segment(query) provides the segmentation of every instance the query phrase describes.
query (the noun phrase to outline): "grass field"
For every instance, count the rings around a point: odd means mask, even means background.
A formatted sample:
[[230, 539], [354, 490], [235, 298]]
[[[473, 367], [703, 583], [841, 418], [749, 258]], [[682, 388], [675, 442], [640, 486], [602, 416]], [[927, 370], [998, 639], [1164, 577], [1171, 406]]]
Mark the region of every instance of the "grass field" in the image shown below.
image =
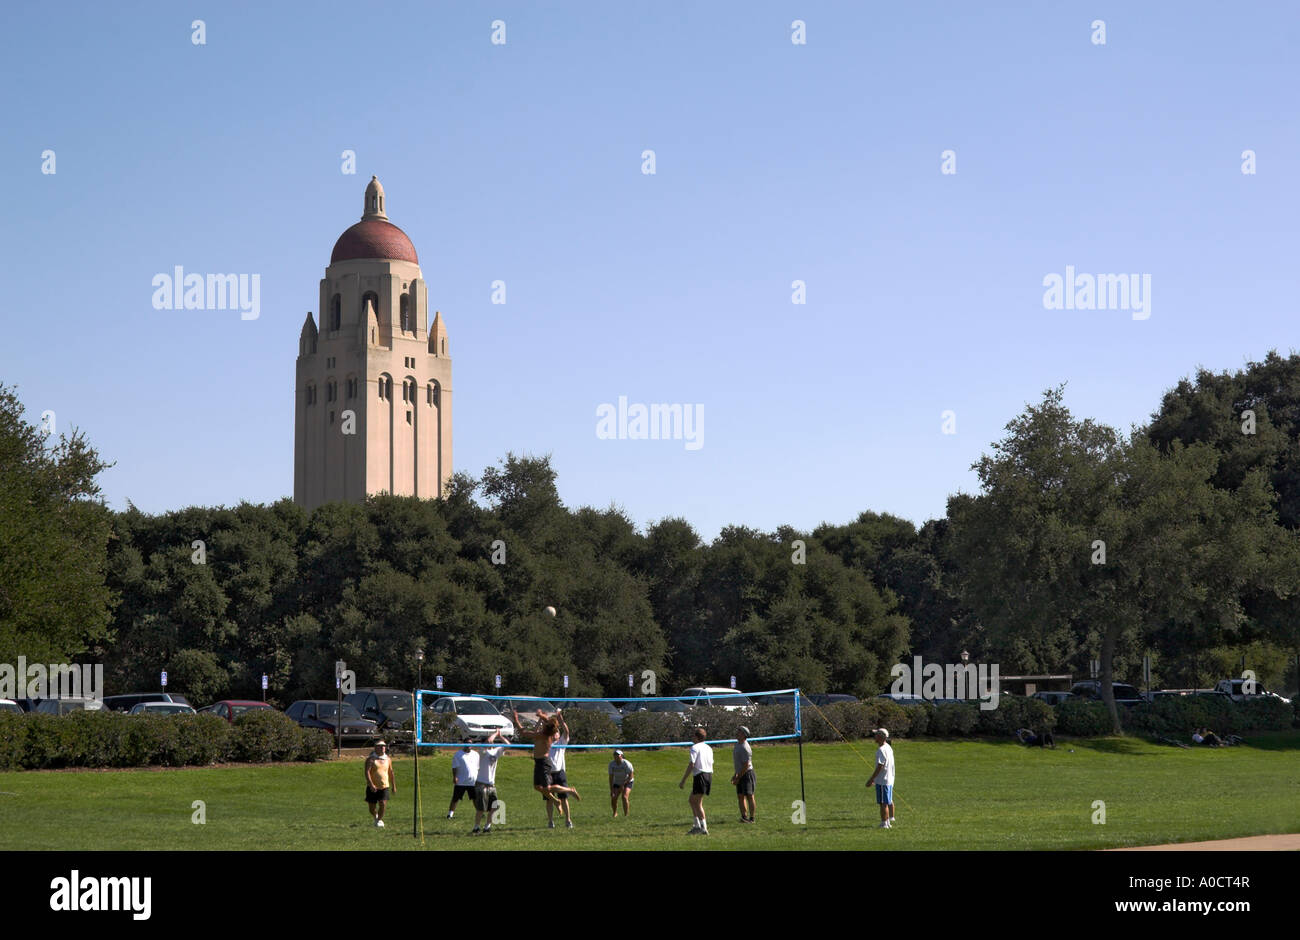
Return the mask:
[[[797, 749], [790, 745], [756, 747], [758, 825], [741, 825], [730, 777], [730, 748], [718, 747], [714, 792], [706, 802], [711, 834], [707, 839], [686, 836], [691, 822], [686, 793], [676, 787], [687, 760], [683, 750], [628, 752], [638, 774], [630, 818], [611, 820], [605, 771], [610, 752], [573, 752], [568, 759], [569, 779], [585, 796], [574, 808], [575, 830], [547, 830], [541, 797], [531, 790], [531, 761], [525, 751], [511, 752], [498, 766], [498, 788], [508, 819], [488, 837], [468, 838], [474, 810], [463, 800], [453, 821], [444, 817], [451, 790], [449, 752], [421, 758], [425, 840], [412, 839], [412, 761], [397, 760], [398, 798], [389, 806], [388, 829], [373, 829], [364, 802], [360, 760], [266, 767], [248, 766], [174, 770], [0, 773], [0, 849], [298, 849], [377, 849], [800, 850], [942, 850], [1091, 849], [1300, 831], [1300, 733], [1290, 732], [1253, 738], [1249, 748], [1182, 750], [1125, 738], [1066, 741], [1054, 752], [983, 741], [897, 741], [896, 829], [881, 832], [872, 794], [863, 786], [875, 751], [870, 743], [804, 746], [808, 822], [793, 824], [791, 802], [800, 798]], [[205, 801], [206, 824], [191, 822], [195, 800]], [[1105, 801], [1105, 825], [1092, 823], [1096, 800]]]

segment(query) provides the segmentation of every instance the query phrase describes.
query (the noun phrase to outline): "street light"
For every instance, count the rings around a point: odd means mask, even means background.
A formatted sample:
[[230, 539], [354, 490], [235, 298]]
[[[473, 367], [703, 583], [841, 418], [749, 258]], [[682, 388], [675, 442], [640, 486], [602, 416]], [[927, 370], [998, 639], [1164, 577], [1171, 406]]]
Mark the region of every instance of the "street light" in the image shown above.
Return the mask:
[[[420, 782], [418, 759], [419, 734], [416, 729], [422, 729], [421, 703], [418, 696], [413, 695], [414, 724], [413, 735], [413, 765], [414, 787], [413, 814], [413, 837], [422, 837], [421, 821], [422, 813]], [[423, 647], [416, 650], [417, 668], [417, 692], [422, 690], [422, 669], [425, 656]]]

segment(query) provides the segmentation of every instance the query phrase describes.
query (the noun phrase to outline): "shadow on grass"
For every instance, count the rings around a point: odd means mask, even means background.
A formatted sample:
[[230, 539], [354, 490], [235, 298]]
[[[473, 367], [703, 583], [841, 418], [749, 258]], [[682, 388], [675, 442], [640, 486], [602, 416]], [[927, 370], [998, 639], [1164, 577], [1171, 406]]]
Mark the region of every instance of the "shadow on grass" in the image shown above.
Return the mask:
[[[1152, 743], [1138, 737], [1106, 737], [1104, 738], [1082, 738], [1069, 740], [1069, 744], [1078, 749], [1083, 749], [1112, 754], [1135, 754], [1146, 750]], [[1058, 740], [1058, 748], [1062, 745]]]
[[1300, 730], [1291, 730], [1278, 732], [1269, 732], [1245, 736], [1246, 745], [1260, 750], [1275, 751], [1300, 750]]

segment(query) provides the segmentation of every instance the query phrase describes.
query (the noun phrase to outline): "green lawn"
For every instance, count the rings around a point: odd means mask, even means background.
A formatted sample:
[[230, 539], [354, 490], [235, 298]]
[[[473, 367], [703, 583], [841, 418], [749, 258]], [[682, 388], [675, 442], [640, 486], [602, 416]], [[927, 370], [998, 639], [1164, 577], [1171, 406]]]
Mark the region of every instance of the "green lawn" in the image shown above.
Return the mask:
[[[525, 751], [512, 752], [499, 764], [498, 785], [508, 819], [489, 838], [467, 838], [474, 810], [463, 801], [454, 820], [444, 818], [450, 791], [450, 754], [422, 757], [425, 848], [520, 849], [1075, 849], [1190, 841], [1300, 831], [1300, 733], [1260, 736], [1248, 748], [1187, 750], [1152, 745], [1136, 739], [1065, 741], [1055, 752], [981, 741], [902, 740], [895, 744], [897, 829], [880, 832], [872, 793], [863, 786], [875, 753], [871, 743], [804, 746], [808, 823], [793, 824], [791, 803], [800, 797], [797, 749], [790, 745], [756, 747], [759, 824], [741, 826], [730, 776], [730, 748], [718, 747], [715, 791], [706, 803], [712, 834], [706, 839], [686, 836], [691, 821], [685, 792], [676, 788], [687, 759], [681, 750], [628, 752], [638, 771], [631, 818], [611, 820], [605, 778], [609, 752], [573, 752], [568, 759], [570, 781], [581, 789], [585, 800], [575, 805], [575, 830], [546, 830], [541, 797], [531, 790], [531, 761]], [[374, 830], [363, 802], [362, 764], [356, 760], [312, 765], [96, 772], [0, 773], [0, 849], [419, 849], [412, 836], [412, 761], [398, 760], [398, 799], [390, 804], [387, 830]], [[206, 802], [206, 825], [191, 823], [195, 799]], [[1091, 823], [1096, 800], [1105, 801], [1106, 824]]]

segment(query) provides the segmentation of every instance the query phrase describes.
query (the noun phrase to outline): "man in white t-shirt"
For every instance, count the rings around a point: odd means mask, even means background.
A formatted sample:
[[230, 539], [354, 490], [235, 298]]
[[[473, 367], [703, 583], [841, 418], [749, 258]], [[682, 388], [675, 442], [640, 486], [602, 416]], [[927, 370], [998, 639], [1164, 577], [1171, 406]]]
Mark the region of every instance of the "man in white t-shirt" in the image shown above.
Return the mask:
[[[502, 740], [500, 729], [494, 730], [486, 742], [497, 746], [484, 748], [480, 752], [474, 795], [474, 804], [476, 809], [475, 824], [471, 835], [481, 833], [485, 835], [491, 832], [491, 817], [492, 807], [497, 797], [495, 786], [495, 776], [497, 761], [507, 751]], [[480, 828], [480, 824], [484, 816], [488, 816], [486, 825]]]
[[690, 749], [688, 765], [678, 788], [684, 788], [687, 777], [693, 777], [693, 787], [689, 800], [695, 823], [687, 835], [708, 835], [707, 820], [703, 805], [704, 798], [710, 793], [714, 759], [712, 748], [705, 742], [706, 734], [704, 728], [696, 728], [693, 734], [694, 743]]
[[473, 797], [479, 764], [479, 756], [470, 748], [471, 738], [464, 738], [465, 747], [456, 753], [453, 759], [452, 774], [454, 788], [447, 815], [448, 820], [454, 818], [454, 812], [457, 805], [463, 797]]
[[890, 829], [894, 820], [893, 789], [895, 778], [895, 768], [893, 751], [889, 743], [889, 733], [885, 727], [872, 731], [878, 746], [875, 769], [867, 782], [867, 787], [876, 784], [876, 796], [880, 809], [881, 824], [879, 828]]

